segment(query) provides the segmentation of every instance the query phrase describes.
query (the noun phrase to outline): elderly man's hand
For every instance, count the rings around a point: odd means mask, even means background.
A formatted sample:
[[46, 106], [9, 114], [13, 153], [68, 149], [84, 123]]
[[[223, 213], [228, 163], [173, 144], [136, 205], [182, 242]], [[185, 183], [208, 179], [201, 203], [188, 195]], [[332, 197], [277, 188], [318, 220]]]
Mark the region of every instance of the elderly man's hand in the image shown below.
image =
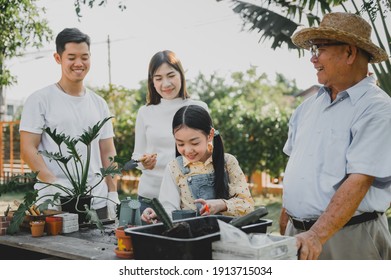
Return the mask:
[[322, 244], [316, 232], [311, 229], [307, 231], [299, 234], [295, 236], [296, 238], [296, 244], [298, 248], [299, 255], [299, 259], [302, 260], [317, 260], [322, 250]]

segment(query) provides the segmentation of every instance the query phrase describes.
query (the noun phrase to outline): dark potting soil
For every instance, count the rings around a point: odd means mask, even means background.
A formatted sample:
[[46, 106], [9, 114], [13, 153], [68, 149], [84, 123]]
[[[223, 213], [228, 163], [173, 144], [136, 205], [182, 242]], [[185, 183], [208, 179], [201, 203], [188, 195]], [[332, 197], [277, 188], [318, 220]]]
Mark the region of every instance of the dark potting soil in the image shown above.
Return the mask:
[[179, 222], [174, 224], [172, 228], [163, 232], [162, 235], [164, 236], [178, 238], [194, 238], [210, 234], [216, 232], [216, 228], [211, 225], [209, 225], [205, 224], [199, 227], [193, 228], [190, 227], [189, 223], [185, 222]]

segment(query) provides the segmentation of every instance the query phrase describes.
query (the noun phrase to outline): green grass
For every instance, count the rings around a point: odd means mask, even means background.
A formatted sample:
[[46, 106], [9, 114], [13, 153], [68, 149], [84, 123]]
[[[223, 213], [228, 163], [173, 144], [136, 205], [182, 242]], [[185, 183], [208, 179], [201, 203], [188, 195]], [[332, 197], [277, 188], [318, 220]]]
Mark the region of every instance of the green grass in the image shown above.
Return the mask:
[[265, 196], [259, 195], [261, 196], [254, 196], [255, 206], [256, 207], [262, 206], [266, 206], [268, 213], [264, 218], [267, 219], [272, 220], [272, 225], [266, 229], [268, 233], [279, 234], [279, 222], [278, 224], [281, 208], [281, 202], [282, 200], [280, 196], [267, 195]]
[[269, 214], [264, 218], [272, 220], [273, 222], [271, 227], [269, 227], [267, 231], [268, 233], [279, 234], [279, 223], [278, 223], [280, 215], [281, 207], [281, 203], [279, 202], [272, 202], [266, 206], [268, 210]]

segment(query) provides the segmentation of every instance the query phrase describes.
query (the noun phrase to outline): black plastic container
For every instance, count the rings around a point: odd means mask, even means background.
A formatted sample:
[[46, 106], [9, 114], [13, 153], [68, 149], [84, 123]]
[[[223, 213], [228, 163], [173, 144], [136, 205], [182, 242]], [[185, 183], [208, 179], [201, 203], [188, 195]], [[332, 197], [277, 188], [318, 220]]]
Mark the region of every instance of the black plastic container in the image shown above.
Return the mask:
[[[78, 214], [78, 221], [79, 225], [90, 222], [88, 220], [85, 212], [80, 212], [76, 210], [76, 208], [82, 211], [86, 210], [85, 209], [84, 205], [87, 204], [90, 208], [91, 204], [91, 201], [93, 197], [90, 195], [86, 196], [81, 196], [77, 202], [77, 198], [64, 197], [60, 196], [61, 205], [63, 213], [64, 212], [74, 213]], [[78, 201], [77, 206], [76, 205], [76, 201], [77, 203]]]
[[[174, 238], [161, 235], [165, 228], [162, 223], [125, 229], [126, 234], [131, 235], [135, 259], [157, 259], [161, 260], [168, 259], [172, 260], [181, 259], [212, 259], [211, 243], [220, 239], [219, 229], [217, 219], [229, 222], [233, 217], [212, 215], [214, 216], [204, 216], [180, 220], [188, 222], [191, 230], [203, 227], [208, 227], [211, 233], [206, 235], [192, 238]], [[261, 219], [256, 223], [248, 225], [241, 228], [245, 233], [266, 233], [267, 227], [272, 225], [272, 220]]]

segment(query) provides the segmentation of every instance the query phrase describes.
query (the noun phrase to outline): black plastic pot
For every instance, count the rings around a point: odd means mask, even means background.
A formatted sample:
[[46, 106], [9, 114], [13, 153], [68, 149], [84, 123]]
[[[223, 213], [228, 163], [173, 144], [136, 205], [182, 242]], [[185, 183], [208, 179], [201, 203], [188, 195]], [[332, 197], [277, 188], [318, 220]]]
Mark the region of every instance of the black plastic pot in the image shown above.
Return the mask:
[[[126, 234], [130, 235], [132, 240], [135, 259], [156, 259], [161, 260], [168, 259], [172, 260], [181, 259], [212, 259], [212, 254], [211, 243], [220, 239], [219, 229], [217, 219], [229, 222], [233, 217], [212, 215], [214, 216], [204, 216], [180, 220], [189, 223], [190, 229], [199, 229], [205, 227], [212, 233], [192, 238], [174, 238], [161, 235], [165, 229], [163, 223], [125, 229]], [[240, 228], [247, 233], [266, 233], [267, 227], [272, 225], [272, 220], [261, 219], [255, 223]]]
[[[62, 206], [62, 211], [71, 213], [75, 213], [78, 214], [78, 220], [79, 224], [82, 224], [88, 222], [88, 221], [86, 217], [86, 213], [76, 211], [76, 198], [64, 197], [60, 197], [60, 199]], [[84, 211], [85, 209], [84, 205], [87, 204], [90, 209], [91, 205], [91, 201], [93, 197], [91, 196], [83, 196], [81, 197], [80, 197], [77, 205], [77, 209]]]

